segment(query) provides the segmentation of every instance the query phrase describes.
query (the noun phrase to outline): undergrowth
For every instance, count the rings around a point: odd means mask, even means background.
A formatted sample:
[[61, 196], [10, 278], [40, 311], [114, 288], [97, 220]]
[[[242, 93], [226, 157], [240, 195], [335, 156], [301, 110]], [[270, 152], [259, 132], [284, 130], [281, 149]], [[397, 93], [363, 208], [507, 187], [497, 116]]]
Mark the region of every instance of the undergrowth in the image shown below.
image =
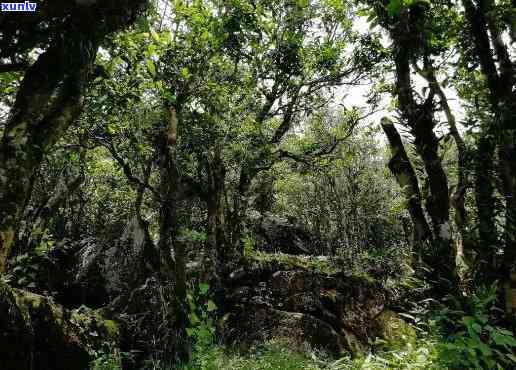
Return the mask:
[[[224, 370], [228, 369], [245, 370], [342, 370], [419, 369], [423, 370], [444, 369], [456, 370], [469, 369], [486, 369], [503, 370], [516, 368], [516, 340], [512, 332], [498, 325], [494, 315], [497, 286], [478, 289], [476, 293], [467, 298], [448, 297], [445, 304], [430, 299], [426, 299], [414, 305], [414, 309], [402, 315], [406, 319], [412, 322], [418, 333], [418, 340], [386, 346], [386, 342], [381, 340], [377, 341], [370, 352], [361, 354], [354, 357], [344, 356], [339, 359], [332, 359], [317, 351], [306, 351], [302, 353], [290, 350], [287, 343], [278, 339], [257, 345], [246, 352], [241, 352], [215, 344], [213, 325], [210, 314], [215, 305], [207, 298], [208, 286], [201, 283], [198, 292], [191, 301], [191, 311], [199, 313], [188, 330], [193, 340], [193, 350], [190, 362], [179, 366], [164, 366], [157, 364], [149, 369], [164, 370]], [[101, 361], [97, 361], [94, 370], [115, 370], [119, 361], [110, 361], [109, 356], [104, 355]], [[115, 353], [116, 358], [120, 359], [121, 353]]]

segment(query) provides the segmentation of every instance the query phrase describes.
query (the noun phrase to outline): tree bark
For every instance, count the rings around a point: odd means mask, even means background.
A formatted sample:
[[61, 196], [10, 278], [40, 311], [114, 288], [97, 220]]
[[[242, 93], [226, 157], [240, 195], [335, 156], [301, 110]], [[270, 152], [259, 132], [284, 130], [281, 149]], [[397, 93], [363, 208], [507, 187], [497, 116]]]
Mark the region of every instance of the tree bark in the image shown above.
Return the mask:
[[505, 240], [504, 259], [503, 263], [505, 275], [506, 305], [506, 310], [510, 317], [516, 317], [516, 224], [516, 144], [506, 144], [499, 150], [500, 168], [506, 205], [504, 238]]
[[224, 199], [225, 193], [225, 171], [224, 164], [221, 157], [220, 148], [215, 148], [211, 157], [207, 159], [208, 184], [207, 203], [207, 209], [208, 241], [211, 251], [215, 253], [215, 262], [218, 270], [234, 257], [231, 246], [227, 244], [226, 232]]
[[423, 212], [422, 205], [421, 194], [419, 188], [418, 180], [415, 172], [405, 150], [401, 137], [392, 122], [388, 118], [383, 118], [381, 122], [382, 128], [388, 139], [392, 156], [388, 165], [390, 170], [395, 177], [399, 185], [403, 191], [408, 204], [407, 208], [411, 217], [414, 228], [413, 241], [415, 246], [422, 242], [431, 239], [431, 231]]
[[449, 222], [449, 210], [450, 212], [448, 180], [439, 155], [439, 142], [433, 130], [436, 124], [433, 116], [435, 91], [431, 88], [429, 95], [421, 104], [415, 101], [411, 78], [410, 64], [415, 52], [414, 48], [420, 41], [420, 29], [414, 28], [420, 20], [411, 18], [412, 14], [406, 10], [402, 10], [391, 33], [394, 43], [393, 53], [396, 70], [396, 93], [403, 121], [409, 127], [414, 138], [414, 143], [417, 153], [423, 162], [428, 179], [430, 191], [425, 201], [425, 207], [430, 217], [433, 234], [433, 249], [430, 254], [433, 261], [431, 267], [435, 270], [438, 280], [442, 278], [456, 283], [455, 260], [456, 256], [452, 243], [451, 228]]
[[516, 290], [512, 288], [516, 283], [514, 268], [516, 249], [514, 231], [514, 218], [516, 214], [516, 169], [514, 163], [514, 147], [516, 140], [516, 132], [514, 126], [516, 119], [516, 96], [514, 92], [515, 83], [514, 74], [514, 64], [510, 59], [510, 55], [502, 39], [495, 13], [493, 8], [495, 4], [492, 0], [480, 0], [475, 4], [470, 0], [463, 0], [466, 17], [472, 31], [474, 49], [480, 61], [481, 70], [486, 78], [489, 92], [488, 96], [494, 119], [485, 136], [492, 136], [495, 140], [499, 161], [499, 176], [502, 183], [505, 200], [505, 241], [503, 270], [507, 313], [512, 318], [516, 318]]
[[498, 273], [495, 272], [494, 259], [496, 249], [499, 242], [498, 233], [495, 222], [495, 207], [494, 186], [493, 184], [495, 172], [494, 166], [495, 160], [495, 144], [491, 138], [485, 136], [478, 139], [475, 163], [475, 189], [476, 211], [478, 220], [479, 240], [479, 268], [477, 280], [484, 283], [495, 280]]
[[[66, 44], [58, 43], [42, 54], [26, 74], [17, 95], [16, 101], [5, 129], [0, 149], [0, 272], [4, 272], [21, 216], [31, 192], [33, 173], [39, 166], [45, 152], [59, 139], [62, 134], [77, 117], [82, 108], [82, 96], [90, 68], [94, 60], [97, 48], [96, 44]], [[73, 74], [67, 75], [66, 70], [72, 68], [70, 55], [89, 55], [75, 62]], [[64, 77], [63, 86], [58, 85]]]
[[143, 260], [141, 264], [150, 271], [159, 271], [160, 265], [159, 254], [149, 232], [149, 224], [143, 217], [141, 212], [146, 188], [145, 184], [147, 184], [151, 175], [152, 165], [152, 161], [150, 161], [145, 167], [143, 175], [142, 183], [138, 185], [136, 190], [135, 209], [135, 216], [144, 234]]
[[450, 107], [446, 95], [437, 79], [435, 70], [433, 64], [427, 54], [423, 58], [424, 69], [422, 71], [414, 62], [414, 67], [425, 80], [427, 81], [432, 92], [436, 94], [439, 100], [441, 110], [445, 113], [450, 133], [454, 140], [456, 145], [457, 155], [457, 181], [450, 196], [450, 204], [454, 210], [454, 219], [457, 232], [455, 239], [455, 247], [457, 258], [457, 272], [460, 277], [463, 284], [463, 288], [467, 290], [468, 282], [470, 278], [471, 267], [465, 257], [465, 253], [469, 255], [469, 251], [465, 252], [464, 247], [465, 234], [467, 222], [467, 216], [465, 204], [466, 191], [468, 186], [467, 181], [466, 169], [467, 155], [467, 148], [465, 143], [457, 128], [455, 116]]
[[[158, 245], [161, 269], [160, 275], [163, 282], [173, 278], [175, 294], [175, 318], [178, 342], [178, 354], [183, 360], [188, 358], [189, 348], [186, 330], [188, 323], [186, 296], [187, 292], [186, 281], [186, 256], [185, 245], [178, 240], [179, 226], [177, 213], [181, 181], [179, 169], [177, 163], [177, 141], [178, 113], [175, 107], [169, 107], [168, 116], [168, 121], [158, 140], [160, 173], [160, 237]], [[174, 259], [170, 256], [173, 249]]]

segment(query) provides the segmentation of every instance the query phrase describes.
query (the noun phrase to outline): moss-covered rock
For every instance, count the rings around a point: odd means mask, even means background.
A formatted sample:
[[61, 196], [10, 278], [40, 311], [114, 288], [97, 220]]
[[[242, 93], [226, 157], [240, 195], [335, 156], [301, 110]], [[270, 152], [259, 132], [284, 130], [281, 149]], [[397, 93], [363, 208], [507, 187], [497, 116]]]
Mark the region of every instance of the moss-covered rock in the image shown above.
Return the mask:
[[268, 269], [276, 271], [285, 270], [293, 270], [298, 269], [306, 271], [312, 271], [330, 276], [337, 274], [340, 270], [334, 260], [324, 256], [293, 255], [282, 253], [267, 253], [258, 251], [249, 256], [246, 263], [254, 268]]
[[33, 360], [29, 354], [33, 351], [34, 333], [28, 315], [28, 311], [20, 309], [16, 301], [16, 294], [4, 284], [0, 284], [0, 369], [31, 369]]
[[389, 294], [379, 281], [343, 271], [330, 259], [322, 257], [296, 256], [278, 253], [274, 254], [258, 253], [242, 262], [242, 267], [231, 274], [227, 286], [229, 290], [226, 296], [226, 302], [229, 314], [225, 323], [226, 340], [242, 344], [277, 337], [296, 338], [295, 343], [306, 342], [315, 347], [337, 354], [343, 351], [356, 353], [366, 351], [375, 338], [379, 336], [375, 320], [389, 302]]
[[0, 284], [0, 370], [26, 370], [51, 369], [55, 370], [88, 369], [94, 353], [99, 350], [105, 345], [114, 345], [118, 340], [118, 330], [114, 322], [106, 320], [94, 311], [84, 309], [69, 311], [54, 303], [50, 298], [20, 290], [14, 289], [3, 283]]
[[390, 310], [385, 310], [379, 314], [375, 320], [378, 336], [385, 341], [388, 347], [398, 347], [403, 346], [409, 343], [414, 344], [416, 340], [416, 331], [412, 326], [399, 317], [401, 316]]

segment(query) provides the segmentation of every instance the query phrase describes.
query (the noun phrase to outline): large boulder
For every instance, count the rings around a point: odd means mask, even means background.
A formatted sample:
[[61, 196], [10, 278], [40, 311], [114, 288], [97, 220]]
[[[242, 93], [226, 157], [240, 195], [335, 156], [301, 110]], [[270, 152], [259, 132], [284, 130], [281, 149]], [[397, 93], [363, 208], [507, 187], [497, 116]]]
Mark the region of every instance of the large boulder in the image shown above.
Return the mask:
[[226, 334], [231, 341], [248, 346], [255, 342], [258, 343], [271, 338], [280, 338], [288, 342], [293, 350], [301, 351], [306, 350], [305, 346], [308, 345], [315, 348], [323, 348], [334, 353], [339, 353], [345, 351], [346, 346], [341, 335], [328, 323], [316, 317], [306, 313], [283, 311], [261, 304], [251, 304], [245, 306], [228, 317], [226, 324], [228, 327]]
[[34, 282], [29, 287], [31, 291], [42, 294], [51, 295], [59, 302], [69, 308], [76, 308], [82, 305], [95, 308], [105, 307], [121, 295], [127, 295], [145, 283], [146, 279], [152, 276], [154, 269], [150, 264], [155, 262], [156, 258], [154, 246], [145, 230], [135, 217], [127, 223], [121, 236], [116, 241], [109, 244], [93, 238], [87, 238], [76, 241], [64, 240], [60, 242], [46, 253], [42, 254], [33, 253], [27, 258], [17, 258], [13, 261], [12, 268], [15, 283], [27, 273], [27, 266], [37, 266], [37, 272], [34, 276]]
[[375, 322], [379, 335], [384, 341], [389, 348], [397, 347], [395, 346], [401, 347], [409, 343], [415, 344], [417, 336], [416, 335], [416, 329], [403, 320], [394, 312], [390, 310], [384, 310], [377, 318]]
[[[390, 297], [380, 282], [366, 276], [355, 276], [343, 272], [327, 258], [260, 253], [246, 260], [244, 267], [231, 274], [226, 304], [229, 308], [222, 325], [226, 340], [248, 346], [257, 341], [280, 337], [293, 341], [293, 346], [298, 347], [305, 343], [313, 347], [333, 353], [365, 351], [378, 338], [392, 336], [392, 330], [388, 330], [384, 324]], [[389, 317], [389, 322], [401, 327], [402, 320], [393, 311]]]
[[52, 302], [51, 298], [12, 288], [4, 283], [0, 283], [0, 370], [49, 370], [89, 369], [93, 355], [109, 342], [111, 346], [116, 346], [118, 342], [118, 327], [113, 321], [107, 320], [94, 311], [83, 309], [70, 311]]
[[256, 238], [256, 244], [260, 250], [268, 252], [279, 252], [296, 255], [303, 254], [311, 254], [313, 241], [311, 235], [303, 225], [293, 220], [289, 220], [270, 213], [258, 214], [260, 213], [249, 214], [249, 218]]
[[71, 269], [76, 273], [73, 277], [74, 285], [82, 294], [82, 303], [95, 307], [103, 306], [121, 295], [128, 295], [136, 288], [143, 284], [152, 273], [152, 269], [149, 264], [153, 257], [154, 246], [149, 239], [148, 234], [135, 216], [127, 224], [120, 238], [110, 246], [102, 243], [86, 243], [75, 255], [75, 264]]

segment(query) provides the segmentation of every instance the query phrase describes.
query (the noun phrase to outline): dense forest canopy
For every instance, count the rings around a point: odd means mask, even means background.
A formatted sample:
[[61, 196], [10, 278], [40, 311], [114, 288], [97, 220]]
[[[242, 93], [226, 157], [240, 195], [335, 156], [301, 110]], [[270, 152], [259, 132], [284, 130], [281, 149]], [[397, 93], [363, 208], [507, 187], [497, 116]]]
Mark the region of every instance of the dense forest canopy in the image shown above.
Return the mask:
[[74, 0], [40, 0], [34, 12], [1, 10], [0, 22], [0, 369], [386, 369], [516, 369], [516, 98], [516, 2], [507, 0]]

